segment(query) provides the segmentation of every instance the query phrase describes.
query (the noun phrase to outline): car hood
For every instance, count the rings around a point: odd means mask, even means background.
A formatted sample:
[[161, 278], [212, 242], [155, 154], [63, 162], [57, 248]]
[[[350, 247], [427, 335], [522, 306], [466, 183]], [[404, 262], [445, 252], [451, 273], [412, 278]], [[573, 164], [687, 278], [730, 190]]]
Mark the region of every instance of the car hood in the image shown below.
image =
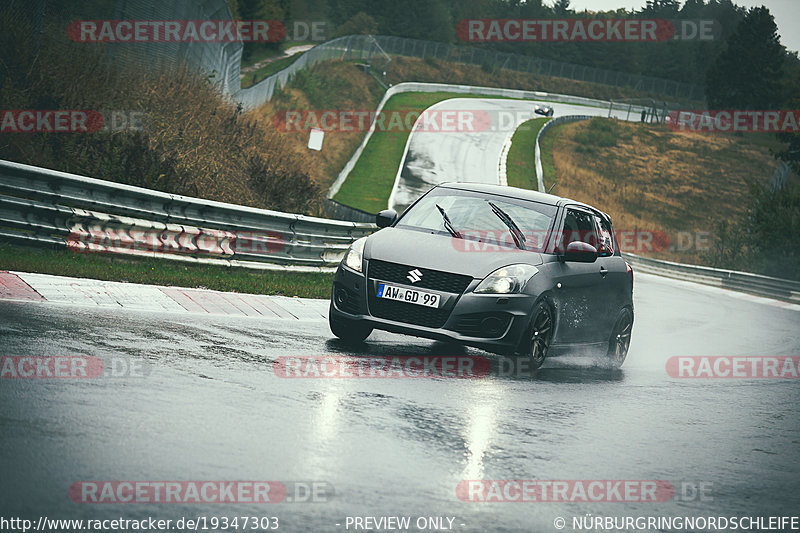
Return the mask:
[[365, 256], [367, 260], [374, 259], [416, 267], [466, 275], [478, 279], [482, 279], [497, 269], [511, 264], [522, 263], [537, 265], [542, 264], [542, 256], [538, 253], [488, 245], [474, 241], [459, 239], [446, 235], [390, 227], [382, 229], [369, 237], [365, 246]]

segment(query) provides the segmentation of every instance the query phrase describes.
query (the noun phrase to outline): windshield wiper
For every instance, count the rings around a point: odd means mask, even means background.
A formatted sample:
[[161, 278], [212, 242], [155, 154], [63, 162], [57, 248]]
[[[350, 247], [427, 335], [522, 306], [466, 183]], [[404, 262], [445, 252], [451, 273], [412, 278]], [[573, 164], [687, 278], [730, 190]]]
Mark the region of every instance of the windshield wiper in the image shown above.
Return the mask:
[[516, 245], [520, 249], [525, 249], [524, 245], [526, 240], [526, 238], [520, 229], [510, 216], [504, 211], [492, 202], [488, 202], [494, 214], [500, 218], [509, 229]]
[[451, 235], [457, 238], [463, 238], [461, 234], [455, 229], [449, 217], [446, 212], [439, 204], [435, 204], [437, 208], [441, 214], [444, 221], [444, 225], [445, 227]]

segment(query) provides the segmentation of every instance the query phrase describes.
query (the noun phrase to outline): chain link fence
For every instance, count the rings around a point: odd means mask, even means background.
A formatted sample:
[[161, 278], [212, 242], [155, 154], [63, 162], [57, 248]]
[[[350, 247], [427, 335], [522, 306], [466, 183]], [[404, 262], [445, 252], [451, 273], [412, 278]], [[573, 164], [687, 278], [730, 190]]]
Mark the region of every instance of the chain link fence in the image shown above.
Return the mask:
[[14, 44], [20, 48], [31, 47], [35, 56], [40, 46], [45, 45], [62, 54], [69, 54], [77, 47], [91, 47], [102, 52], [110, 62], [120, 67], [153, 68], [171, 70], [183, 65], [198, 68], [221, 88], [225, 94], [235, 94], [240, 91], [239, 74], [243, 44], [238, 42], [75, 42], [69, 31], [70, 25], [85, 20], [131, 20], [151, 21], [174, 20], [233, 20], [226, 0], [174, 0], [159, 2], [151, 0], [117, 0], [113, 2], [70, 2], [66, 0], [4, 0], [0, 5], [0, 15], [6, 30], [17, 29], [26, 39]]
[[[243, 46], [242, 42], [166, 42], [134, 43], [113, 43], [108, 48], [109, 59], [123, 66], [136, 66], [169, 69], [185, 64], [199, 67], [203, 73], [219, 84], [222, 91], [226, 94], [234, 94], [240, 90], [239, 77]], [[150, 0], [117, 0], [114, 17], [117, 20], [233, 20], [232, 14], [226, 0], [176, 0], [157, 2]]]

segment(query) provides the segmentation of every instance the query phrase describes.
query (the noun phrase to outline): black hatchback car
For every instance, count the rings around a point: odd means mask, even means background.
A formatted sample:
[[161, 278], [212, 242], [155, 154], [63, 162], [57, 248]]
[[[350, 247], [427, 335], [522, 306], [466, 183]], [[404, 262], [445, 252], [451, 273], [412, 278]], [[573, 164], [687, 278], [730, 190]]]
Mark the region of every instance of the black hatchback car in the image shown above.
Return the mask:
[[554, 114], [554, 110], [552, 106], [541, 104], [534, 104], [533, 109], [535, 114], [542, 115], [548, 117], [552, 117]]
[[549, 356], [570, 353], [601, 355], [612, 365], [621, 366], [627, 354], [633, 323], [633, 271], [621, 256], [609, 216], [589, 205], [548, 194], [497, 185], [454, 183], [435, 186], [399, 216], [390, 209], [377, 214], [378, 232], [355, 241], [347, 251], [334, 277], [329, 317], [332, 333], [345, 341], [362, 342], [375, 329], [461, 343], [494, 352], [529, 356], [536, 368]]

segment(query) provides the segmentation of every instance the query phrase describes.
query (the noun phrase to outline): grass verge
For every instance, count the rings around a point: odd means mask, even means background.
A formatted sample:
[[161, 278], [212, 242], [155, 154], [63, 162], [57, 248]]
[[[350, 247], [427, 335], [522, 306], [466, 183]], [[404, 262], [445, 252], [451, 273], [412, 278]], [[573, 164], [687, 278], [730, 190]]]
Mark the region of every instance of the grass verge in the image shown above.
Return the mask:
[[0, 270], [10, 270], [112, 281], [193, 288], [201, 288], [231, 292], [292, 296], [325, 299], [329, 298], [334, 273], [318, 273], [252, 270], [211, 265], [187, 264], [183, 262], [149, 258], [125, 257], [91, 253], [77, 253], [64, 249], [42, 248], [23, 246], [0, 241]]
[[[253, 112], [253, 117], [266, 124], [275, 124], [288, 111], [359, 110], [374, 111], [384, 94], [384, 89], [370, 76], [353, 63], [347, 62], [331, 61], [318, 64], [311, 68], [297, 71], [290, 84], [276, 92], [272, 100]], [[326, 190], [347, 162], [365, 135], [365, 131], [331, 131], [326, 133], [322, 151], [318, 152], [310, 151], [307, 147], [309, 132], [306, 127], [298, 129], [280, 129], [278, 134], [286, 150], [312, 160], [311, 173], [322, 190]]]
[[550, 119], [546, 118], [534, 118], [521, 124], [513, 134], [512, 143], [507, 156], [507, 182], [509, 186], [517, 187], [526, 189], [537, 190], [538, 186], [536, 176], [534, 150], [536, 138], [540, 130]]

